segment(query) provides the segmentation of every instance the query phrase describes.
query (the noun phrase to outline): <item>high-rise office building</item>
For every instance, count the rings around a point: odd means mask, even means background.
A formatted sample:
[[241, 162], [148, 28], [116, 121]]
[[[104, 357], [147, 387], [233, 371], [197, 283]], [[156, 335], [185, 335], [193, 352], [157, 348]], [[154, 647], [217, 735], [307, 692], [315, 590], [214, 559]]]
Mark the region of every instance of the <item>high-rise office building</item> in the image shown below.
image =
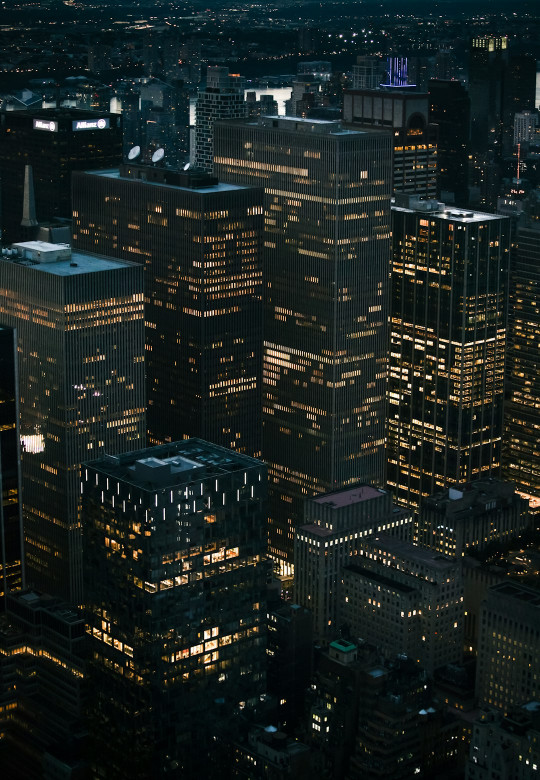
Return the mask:
[[431, 674], [437, 668], [452, 663], [461, 663], [463, 652], [463, 580], [461, 570], [461, 562], [382, 533], [374, 538], [365, 539], [347, 567], [343, 568], [340, 610], [340, 620], [347, 625], [353, 638], [360, 638], [378, 647], [389, 657], [403, 653], [421, 665]]
[[503, 108], [502, 112], [503, 124], [503, 146], [505, 154], [511, 154], [515, 131], [515, 114], [534, 109], [536, 105], [535, 99], [536, 77], [536, 60], [533, 56], [511, 53], [503, 74]]
[[471, 41], [469, 52], [468, 75], [468, 88], [471, 105], [469, 185], [469, 203], [489, 211], [495, 211], [501, 184], [503, 143], [503, 116], [504, 76], [508, 61], [508, 38], [501, 36], [484, 35], [475, 37]]
[[197, 439], [115, 456], [108, 456], [83, 466], [82, 480], [85, 551], [85, 595], [92, 653], [88, 679], [93, 692], [90, 708], [90, 728], [93, 744], [92, 761], [95, 777], [116, 778], [214, 777], [206, 763], [212, 749], [214, 728], [239, 709], [249, 711], [265, 692], [266, 553], [266, 469], [262, 463]]
[[114, 114], [90, 112], [78, 109], [60, 109], [4, 112], [0, 118], [0, 140], [1, 214], [2, 238], [4, 245], [21, 239], [21, 221], [23, 217], [23, 200], [25, 165], [32, 165], [37, 221], [42, 222], [60, 218], [71, 219], [71, 175], [74, 170], [109, 168], [120, 163], [122, 156], [122, 139], [121, 118]]
[[374, 131], [386, 131], [393, 136], [393, 191], [435, 197], [437, 188], [437, 127], [431, 123], [429, 116], [429, 96], [405, 85], [396, 86], [386, 85], [376, 90], [365, 89], [345, 91], [343, 102], [343, 121], [354, 127]]
[[468, 186], [470, 115], [470, 100], [466, 91], [460, 81], [433, 79], [429, 81], [429, 120], [438, 126], [437, 160], [437, 197], [462, 207], [468, 204]]
[[20, 429], [22, 449], [22, 480], [27, 582], [41, 590], [79, 604], [82, 593], [82, 544], [80, 522], [80, 462], [104, 451], [116, 453], [142, 445], [145, 437], [144, 338], [142, 268], [132, 263], [71, 251], [68, 246], [32, 242], [16, 245], [15, 255], [0, 259], [0, 320], [17, 329], [20, 388]]
[[540, 664], [540, 594], [537, 589], [529, 587], [517, 581], [506, 580], [490, 588], [481, 609], [477, 661], [476, 692], [479, 704], [508, 711], [511, 706], [519, 706], [531, 700], [537, 700], [540, 693], [540, 678], [538, 672]]
[[420, 545], [437, 551], [448, 556], [460, 558], [471, 553], [484, 551], [489, 544], [496, 542], [503, 544], [516, 539], [532, 525], [526, 500], [519, 496], [515, 491], [514, 485], [497, 479], [478, 479], [463, 486], [449, 488], [424, 499], [417, 523], [416, 541]]
[[247, 115], [247, 106], [244, 99], [244, 93], [245, 79], [237, 74], [229, 74], [228, 68], [217, 66], [209, 66], [207, 70], [207, 79], [206, 86], [200, 89], [197, 96], [196, 111], [195, 140], [195, 148], [192, 152], [193, 162], [196, 167], [211, 173], [213, 168], [214, 140], [214, 125], [216, 121], [226, 119], [244, 119]]
[[342, 569], [359, 549], [363, 539], [379, 532], [385, 532], [412, 541], [412, 514], [393, 505], [391, 493], [365, 484], [353, 487], [321, 495], [305, 501], [305, 523], [297, 528], [295, 542], [295, 600], [312, 611], [314, 635], [317, 641], [324, 642], [339, 636], [340, 626], [338, 619]]
[[145, 264], [146, 373], [148, 405], [147, 422], [151, 444], [196, 436], [253, 456], [261, 453], [262, 295], [261, 245], [263, 222], [263, 194], [261, 189], [219, 183], [207, 174], [177, 173], [137, 165], [111, 171], [77, 174], [74, 179], [74, 247]]
[[4, 605], [5, 597], [8, 592], [20, 589], [23, 583], [23, 536], [20, 470], [19, 431], [19, 391], [16, 334], [12, 328], [0, 326], [0, 514], [0, 610]]
[[263, 454], [269, 468], [270, 516], [270, 554], [281, 562], [283, 573], [291, 572], [295, 529], [303, 520], [303, 499], [361, 481], [382, 485], [384, 478], [384, 439], [387, 314], [390, 234], [389, 207], [391, 180], [391, 138], [379, 133], [346, 130], [340, 122], [262, 116], [257, 123], [223, 122], [215, 127], [215, 169], [224, 181], [264, 185], [266, 222], [264, 258], [265, 272]]
[[503, 74], [508, 58], [508, 38], [501, 36], [475, 36], [471, 41], [469, 52], [468, 84], [471, 103], [471, 146], [473, 153], [485, 153], [488, 149], [502, 151]]
[[393, 209], [393, 235], [391, 329], [389, 358], [388, 483], [399, 503], [417, 507], [423, 498], [444, 488], [483, 476], [499, 476], [501, 458], [510, 234], [508, 218], [447, 208], [441, 203], [402, 196]]
[[538, 399], [540, 395], [540, 364], [538, 346], [538, 333], [540, 326], [540, 314], [538, 304], [540, 292], [540, 196], [529, 200], [524, 221], [519, 227], [513, 248], [512, 269], [510, 284], [509, 338], [506, 368], [507, 394], [505, 412], [504, 473], [506, 478], [514, 482], [519, 492], [530, 500], [531, 507], [537, 512], [540, 507], [540, 442], [538, 416]]
[[4, 776], [18, 780], [54, 780], [58, 778], [88, 778], [87, 764], [84, 759], [87, 733], [83, 713], [86, 695], [85, 672], [88, 643], [83, 615], [68, 604], [45, 594], [26, 589], [6, 597], [6, 613], [0, 617], [0, 725], [3, 733], [0, 742], [0, 763]]

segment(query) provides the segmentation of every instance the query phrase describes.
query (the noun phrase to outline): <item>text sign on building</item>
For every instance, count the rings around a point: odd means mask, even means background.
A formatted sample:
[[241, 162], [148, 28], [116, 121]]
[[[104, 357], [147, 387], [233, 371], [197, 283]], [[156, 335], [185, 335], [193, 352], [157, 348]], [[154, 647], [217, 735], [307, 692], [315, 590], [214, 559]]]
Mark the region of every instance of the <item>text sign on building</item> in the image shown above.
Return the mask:
[[33, 129], [43, 130], [51, 132], [58, 132], [58, 121], [53, 121], [38, 119], [33, 119]]
[[108, 129], [110, 126], [110, 119], [100, 118], [98, 119], [88, 119], [76, 120], [72, 122], [72, 131], [89, 130], [97, 130]]

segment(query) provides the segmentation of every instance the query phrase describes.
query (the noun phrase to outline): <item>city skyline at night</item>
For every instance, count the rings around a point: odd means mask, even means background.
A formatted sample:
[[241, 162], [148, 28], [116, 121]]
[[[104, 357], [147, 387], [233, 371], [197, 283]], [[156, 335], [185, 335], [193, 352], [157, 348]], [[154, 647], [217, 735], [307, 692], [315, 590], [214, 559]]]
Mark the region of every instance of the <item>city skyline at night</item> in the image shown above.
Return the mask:
[[539, 281], [540, 277], [540, 16], [536, 2], [497, 0], [289, 0], [228, 3], [223, 0], [6, 0], [0, 7], [0, 776], [16, 780], [428, 780], [535, 780], [540, 767], [540, 525]]

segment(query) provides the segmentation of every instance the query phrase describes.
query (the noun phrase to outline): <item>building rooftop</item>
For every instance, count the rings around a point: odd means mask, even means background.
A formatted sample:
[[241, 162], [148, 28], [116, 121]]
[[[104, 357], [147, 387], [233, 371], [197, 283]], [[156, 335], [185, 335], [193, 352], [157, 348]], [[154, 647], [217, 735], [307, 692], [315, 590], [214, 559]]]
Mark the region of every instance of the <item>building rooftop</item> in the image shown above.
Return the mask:
[[478, 212], [446, 205], [434, 199], [423, 199], [420, 196], [397, 193], [391, 208], [398, 212], [416, 213], [420, 212], [429, 214], [430, 218], [444, 220], [453, 222], [455, 221], [466, 224], [470, 224], [496, 220], [503, 220], [507, 218], [497, 214], [491, 214], [482, 212]]
[[130, 483], [144, 490], [153, 492], [168, 488], [187, 484], [191, 481], [221, 476], [228, 473], [253, 468], [263, 468], [263, 464], [257, 460], [200, 439], [190, 439], [113, 456], [107, 455], [100, 459], [83, 464], [83, 467], [90, 466], [99, 472], [119, 480]]
[[330, 643], [330, 647], [338, 650], [342, 652], [351, 652], [357, 649], [357, 645], [345, 639], [342, 638], [335, 640]]
[[220, 120], [219, 125], [229, 124], [256, 127], [260, 127], [294, 133], [310, 133], [318, 135], [341, 136], [365, 136], [370, 134], [371, 130], [346, 127], [341, 120], [296, 117], [264, 115], [253, 120]]
[[128, 181], [134, 185], [136, 184], [164, 188], [189, 193], [192, 195], [200, 193], [203, 194], [212, 194], [237, 191], [241, 190], [254, 189], [245, 185], [239, 185], [220, 182], [203, 187], [198, 186], [195, 188], [187, 186], [183, 186], [162, 180], [150, 180], [123, 175], [119, 169], [108, 169], [110, 170], [84, 171], [88, 174], [117, 180]]
[[[416, 588], [402, 583], [398, 580], [382, 574], [378, 572], [363, 566], [355, 562], [348, 565], [343, 569], [344, 573], [348, 571], [366, 578], [385, 587], [390, 588], [394, 591], [399, 592], [405, 595], [408, 595], [416, 591]], [[389, 573], [393, 573], [391, 569]]]
[[452, 519], [466, 521], [472, 513], [478, 514], [491, 510], [498, 510], [503, 505], [511, 505], [515, 502], [521, 502], [526, 509], [526, 500], [516, 493], [515, 486], [511, 483], [492, 478], [476, 480], [467, 484], [443, 490], [425, 499], [424, 506], [426, 510], [435, 510], [447, 516], [452, 514]]
[[423, 548], [414, 544], [386, 534], [381, 534], [365, 540], [363, 544], [364, 548], [378, 549], [398, 558], [407, 559], [432, 568], [443, 569], [456, 566], [456, 562], [452, 559], [428, 548]]
[[504, 581], [495, 585], [490, 588], [488, 594], [496, 600], [500, 600], [501, 597], [511, 599], [515, 599], [522, 603], [540, 610], [540, 591], [515, 581]]
[[306, 533], [321, 537], [326, 537], [335, 535], [343, 532], [332, 531], [326, 527], [315, 524], [306, 524], [298, 528], [298, 531], [302, 531]]
[[116, 259], [79, 251], [71, 251], [69, 247], [64, 244], [51, 244], [40, 241], [32, 241], [16, 244], [12, 247], [18, 251], [15, 255], [6, 256], [2, 255], [1, 261], [32, 268], [34, 270], [58, 276], [74, 276], [136, 266], [137, 264], [126, 260]]
[[379, 96], [383, 98], [393, 97], [394, 96], [407, 99], [422, 99], [427, 100], [429, 97], [429, 93], [418, 89], [416, 84], [395, 85], [388, 83], [386, 84], [380, 84], [376, 89], [365, 87], [366, 88], [349, 89], [344, 92], [347, 94], [373, 96]]
[[352, 488], [330, 492], [312, 499], [313, 502], [320, 504], [328, 504], [334, 508], [340, 508], [348, 505], [355, 504], [384, 496], [386, 491], [367, 485], [360, 485]]

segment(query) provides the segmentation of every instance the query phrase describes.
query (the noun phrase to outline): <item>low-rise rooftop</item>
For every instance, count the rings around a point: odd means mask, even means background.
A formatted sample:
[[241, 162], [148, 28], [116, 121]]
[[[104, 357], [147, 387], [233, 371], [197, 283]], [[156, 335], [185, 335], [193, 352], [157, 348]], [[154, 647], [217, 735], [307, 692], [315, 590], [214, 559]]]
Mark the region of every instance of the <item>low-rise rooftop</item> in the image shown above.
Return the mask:
[[381, 497], [385, 495], [385, 491], [368, 485], [360, 485], [352, 488], [330, 492], [312, 499], [315, 503], [322, 504], [328, 504], [335, 508], [339, 508], [345, 506]]
[[444, 569], [454, 567], [456, 564], [454, 560], [431, 549], [420, 547], [414, 544], [386, 534], [380, 534], [364, 541], [363, 546], [367, 549], [377, 549], [395, 557], [408, 560], [431, 568]]

